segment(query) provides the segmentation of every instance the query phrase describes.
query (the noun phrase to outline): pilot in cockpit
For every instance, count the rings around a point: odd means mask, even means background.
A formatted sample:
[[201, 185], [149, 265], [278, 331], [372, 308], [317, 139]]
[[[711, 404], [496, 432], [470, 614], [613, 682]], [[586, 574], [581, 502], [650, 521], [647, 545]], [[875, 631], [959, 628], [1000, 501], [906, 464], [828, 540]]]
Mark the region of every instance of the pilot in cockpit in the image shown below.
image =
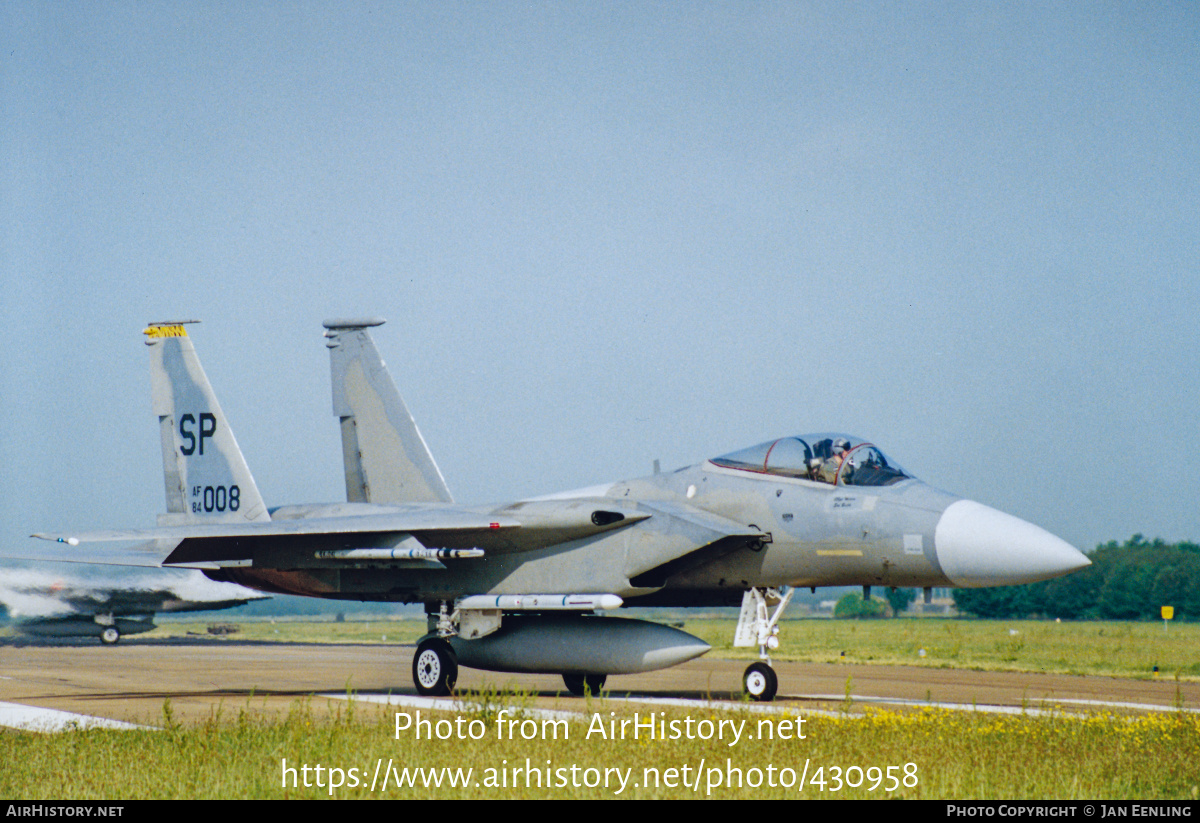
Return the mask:
[[839, 437], [832, 443], [831, 456], [823, 462], [817, 472], [817, 480], [831, 484], [836, 484], [838, 472], [844, 463], [849, 446], [849, 442], [844, 438]]

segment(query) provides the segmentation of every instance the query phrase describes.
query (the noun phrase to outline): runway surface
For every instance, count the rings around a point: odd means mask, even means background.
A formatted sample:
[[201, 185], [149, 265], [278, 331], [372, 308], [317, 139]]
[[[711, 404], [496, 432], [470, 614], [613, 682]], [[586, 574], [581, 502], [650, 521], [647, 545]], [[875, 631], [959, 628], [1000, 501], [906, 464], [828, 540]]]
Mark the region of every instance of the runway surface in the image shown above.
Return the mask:
[[[383, 645], [258, 643], [202, 638], [194, 640], [125, 640], [115, 648], [74, 642], [68, 644], [0, 645], [0, 705], [0, 726], [7, 716], [22, 716], [24, 707], [35, 707], [110, 721], [154, 725], [162, 722], [164, 701], [169, 699], [174, 716], [185, 723], [242, 710], [284, 714], [297, 700], [310, 698], [314, 712], [336, 707], [349, 692], [376, 699], [390, 695], [408, 704], [416, 695], [411, 678], [412, 645]], [[775, 707], [803, 712], [842, 711], [849, 691], [851, 712], [870, 706], [910, 707], [934, 704], [956, 709], [1009, 712], [1057, 711], [1075, 713], [1101, 710], [1128, 713], [1183, 709], [1200, 712], [1200, 684], [1166, 679], [1151, 681], [1035, 673], [987, 672], [918, 667], [776, 662], [780, 685]], [[745, 661], [704, 658], [670, 669], [638, 675], [610, 676], [606, 689], [617, 699], [663, 703], [739, 700]], [[459, 690], [507, 687], [534, 692], [538, 708], [582, 712], [585, 702], [566, 693], [558, 676], [502, 674], [461, 669]]]

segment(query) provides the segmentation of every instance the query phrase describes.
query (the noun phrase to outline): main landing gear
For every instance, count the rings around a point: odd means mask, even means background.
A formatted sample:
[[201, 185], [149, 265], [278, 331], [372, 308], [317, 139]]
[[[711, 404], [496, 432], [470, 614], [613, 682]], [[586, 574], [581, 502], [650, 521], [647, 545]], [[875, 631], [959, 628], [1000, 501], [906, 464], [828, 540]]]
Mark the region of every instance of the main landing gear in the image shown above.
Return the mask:
[[94, 614], [93, 621], [101, 627], [100, 634], [98, 635], [100, 642], [104, 645], [115, 645], [119, 640], [121, 635], [120, 631], [116, 625], [116, 621], [111, 613]]
[[580, 696], [587, 694], [598, 697], [606, 681], [606, 674], [588, 674], [584, 675], [574, 674], [563, 674], [563, 680], [568, 691], [573, 695]]
[[419, 644], [413, 660], [413, 679], [419, 694], [425, 696], [446, 696], [452, 692], [457, 679], [458, 667], [456, 655], [448, 642], [440, 637], [428, 637]]
[[418, 693], [423, 696], [447, 696], [451, 694], [457, 681], [458, 671], [457, 656], [449, 642], [449, 638], [459, 634], [447, 602], [441, 601], [436, 613], [427, 605], [428, 634], [419, 642], [412, 664], [413, 681]]
[[[744, 692], [755, 701], [769, 702], [773, 700], [777, 692], [778, 678], [771, 665], [769, 651], [778, 648], [779, 620], [794, 591], [790, 588], [784, 595], [772, 588], [754, 588], [747, 591], [744, 596], [733, 645], [737, 647], [759, 646], [760, 661], [750, 664], [745, 671], [743, 677]], [[769, 610], [769, 606], [776, 606], [773, 614]]]

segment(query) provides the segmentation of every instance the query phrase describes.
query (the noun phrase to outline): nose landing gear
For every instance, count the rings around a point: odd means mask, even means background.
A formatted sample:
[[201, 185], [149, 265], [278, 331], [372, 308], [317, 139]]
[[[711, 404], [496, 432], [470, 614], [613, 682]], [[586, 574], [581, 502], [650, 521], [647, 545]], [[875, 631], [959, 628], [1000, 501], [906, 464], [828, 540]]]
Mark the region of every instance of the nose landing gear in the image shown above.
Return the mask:
[[769, 664], [762, 662], [756, 662], [749, 665], [743, 675], [744, 690], [753, 700], [766, 702], [774, 699], [778, 685], [777, 675]]
[[[745, 592], [733, 645], [737, 647], [751, 647], [757, 645], [760, 651], [760, 661], [751, 664], [744, 672], [743, 681], [745, 693], [756, 701], [767, 702], [772, 701], [777, 693], [778, 679], [771, 665], [769, 651], [778, 648], [779, 620], [794, 591], [790, 589], [784, 594], [773, 588], [754, 588]], [[775, 606], [774, 613], [770, 613], [769, 606]]]

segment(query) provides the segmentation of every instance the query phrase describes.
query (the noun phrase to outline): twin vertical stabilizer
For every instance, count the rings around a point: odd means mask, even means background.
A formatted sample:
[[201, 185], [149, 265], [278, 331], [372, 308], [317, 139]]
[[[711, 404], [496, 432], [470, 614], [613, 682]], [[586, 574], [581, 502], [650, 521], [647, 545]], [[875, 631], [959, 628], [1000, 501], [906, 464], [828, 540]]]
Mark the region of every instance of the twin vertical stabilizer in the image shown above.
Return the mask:
[[153, 323], [144, 331], [151, 356], [152, 395], [154, 412], [159, 420], [168, 515], [160, 517], [160, 525], [262, 521], [271, 519], [234, 436], [184, 328], [185, 322]]
[[[150, 350], [153, 405], [160, 427], [167, 514], [160, 516], [160, 525], [267, 521], [271, 518], [184, 327], [189, 321], [153, 323], [144, 332]], [[340, 419], [348, 501], [384, 504], [454, 502], [445, 482], [366, 329], [384, 323], [377, 319], [326, 321], [326, 336], [331, 355], [333, 413]]]
[[329, 320], [324, 323], [331, 362], [333, 412], [340, 420], [348, 501], [387, 504], [426, 502], [453, 503], [452, 496], [428, 448], [375, 347], [366, 328], [383, 324], [380, 318]]

